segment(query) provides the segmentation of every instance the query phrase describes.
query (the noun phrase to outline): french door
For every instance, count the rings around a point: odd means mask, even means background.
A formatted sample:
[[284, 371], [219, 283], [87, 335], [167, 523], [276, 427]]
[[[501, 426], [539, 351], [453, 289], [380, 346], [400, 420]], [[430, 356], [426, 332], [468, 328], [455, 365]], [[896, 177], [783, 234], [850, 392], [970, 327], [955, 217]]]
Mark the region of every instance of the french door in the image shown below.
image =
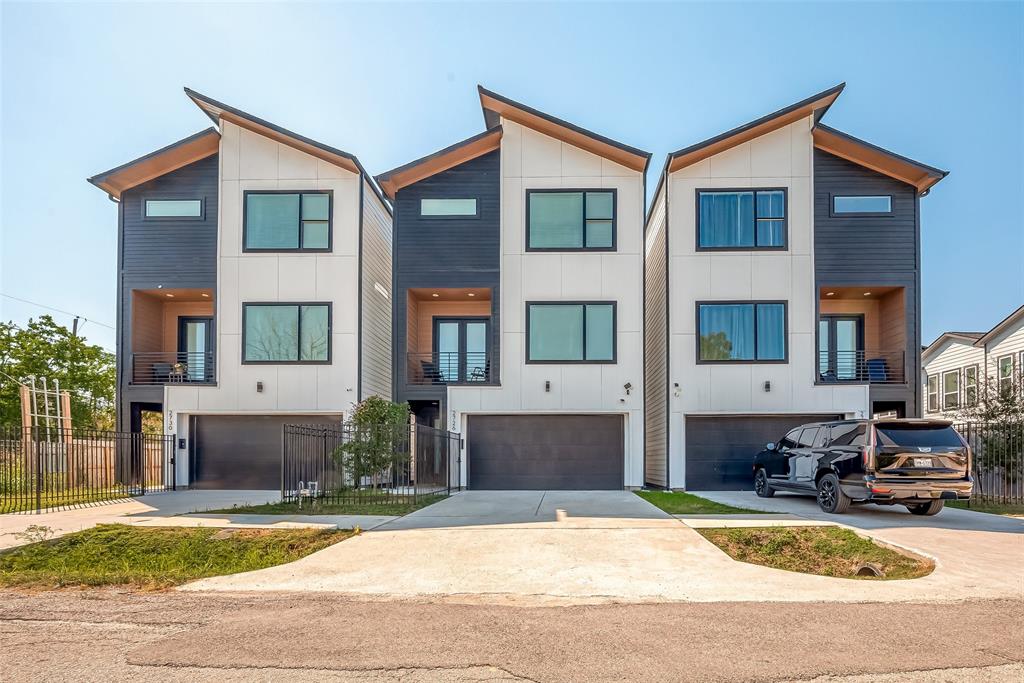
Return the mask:
[[212, 350], [213, 324], [213, 319], [208, 317], [178, 317], [178, 360], [186, 364], [187, 369], [186, 376], [189, 382], [202, 382], [211, 381], [213, 375], [210, 354]]
[[489, 318], [467, 318], [434, 318], [434, 352], [438, 371], [444, 383], [468, 383], [489, 381]]
[[864, 361], [864, 346], [863, 315], [822, 315], [819, 321], [819, 373], [823, 381], [850, 381], [859, 379]]

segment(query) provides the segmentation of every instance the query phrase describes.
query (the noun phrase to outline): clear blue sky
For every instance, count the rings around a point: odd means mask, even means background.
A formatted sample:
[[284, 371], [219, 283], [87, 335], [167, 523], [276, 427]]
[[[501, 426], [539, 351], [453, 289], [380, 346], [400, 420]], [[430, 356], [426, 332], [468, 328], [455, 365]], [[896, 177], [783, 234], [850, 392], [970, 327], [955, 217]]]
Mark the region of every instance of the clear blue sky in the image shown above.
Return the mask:
[[[1024, 300], [1024, 3], [771, 4], [648, 4], [184, 5], [1, 4], [2, 11], [2, 252], [0, 291], [111, 324], [115, 323], [116, 206], [84, 179], [206, 127], [211, 123], [181, 92], [184, 85], [357, 156], [376, 174], [483, 130], [476, 83], [656, 155], [648, 181], [653, 186], [666, 152], [704, 139], [845, 80], [849, 86], [827, 117], [828, 124], [952, 173], [923, 202], [923, 336], [926, 343], [945, 330], [986, 330]], [[43, 310], [0, 297], [0, 318], [23, 321]], [[91, 322], [82, 330], [91, 339], [112, 349], [113, 331]]]

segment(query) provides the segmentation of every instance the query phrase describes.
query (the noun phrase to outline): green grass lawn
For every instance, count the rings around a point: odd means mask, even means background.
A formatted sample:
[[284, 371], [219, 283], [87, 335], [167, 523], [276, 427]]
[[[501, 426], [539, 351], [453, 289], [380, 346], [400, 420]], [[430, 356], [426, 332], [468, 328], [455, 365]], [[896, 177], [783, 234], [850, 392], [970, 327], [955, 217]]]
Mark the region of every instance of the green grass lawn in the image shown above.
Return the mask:
[[719, 503], [691, 494], [683, 492], [649, 491], [635, 491], [637, 495], [670, 514], [766, 514], [762, 511], [740, 508]]
[[1024, 504], [1020, 503], [1002, 503], [993, 501], [976, 500], [972, 501], [948, 501], [945, 506], [956, 508], [967, 509], [974, 511], [993, 514], [1006, 515], [1024, 516]]
[[213, 513], [230, 514], [328, 515], [376, 515], [397, 516], [404, 515], [437, 502], [446, 497], [442, 495], [418, 495], [414, 501], [412, 496], [391, 496], [382, 500], [381, 494], [367, 493], [361, 500], [357, 498], [350, 501], [337, 503], [324, 501], [304, 501], [300, 510], [296, 502], [269, 503], [260, 505], [238, 506], [232, 508], [208, 511]]
[[[52, 494], [44, 491], [41, 497], [41, 509], [77, 506], [106, 503], [122, 500], [128, 500], [132, 497], [121, 490], [99, 491], [87, 489], [77, 490], [70, 489], [62, 491], [58, 494]], [[27, 493], [8, 497], [0, 503], [0, 514], [34, 511], [38, 508], [35, 493]]]
[[102, 525], [55, 539], [19, 547], [0, 553], [0, 586], [44, 587], [125, 585], [145, 589], [165, 588], [196, 579], [260, 569], [290, 562], [352, 536], [354, 531], [330, 531], [313, 529], [270, 530], [260, 529], [172, 528], [135, 527], [124, 525]]
[[[842, 578], [897, 579], [917, 578], [929, 574], [935, 567], [930, 560], [915, 558], [876, 544], [846, 529], [835, 527], [772, 527], [764, 528], [703, 529], [696, 530], [735, 560], [791, 571]], [[857, 569], [865, 563], [872, 563], [881, 569], [883, 577], [857, 576]]]

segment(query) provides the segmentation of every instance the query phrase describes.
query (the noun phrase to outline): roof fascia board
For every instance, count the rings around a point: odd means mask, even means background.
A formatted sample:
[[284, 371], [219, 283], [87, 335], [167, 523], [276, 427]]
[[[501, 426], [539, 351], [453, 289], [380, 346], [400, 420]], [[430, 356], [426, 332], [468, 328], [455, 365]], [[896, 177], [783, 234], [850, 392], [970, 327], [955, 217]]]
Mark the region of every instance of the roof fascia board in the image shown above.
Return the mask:
[[1024, 317], [1024, 306], [1021, 306], [997, 324], [990, 330], [977, 340], [976, 345], [981, 347], [988, 343], [1001, 334], [1014, 324]]
[[503, 132], [502, 128], [498, 126], [381, 174], [377, 175], [375, 179], [389, 198], [394, 199], [395, 194], [403, 188], [498, 149]]
[[88, 182], [103, 190], [116, 199], [125, 191], [160, 176], [178, 169], [217, 153], [219, 149], [219, 132], [211, 127], [121, 165], [88, 178]]

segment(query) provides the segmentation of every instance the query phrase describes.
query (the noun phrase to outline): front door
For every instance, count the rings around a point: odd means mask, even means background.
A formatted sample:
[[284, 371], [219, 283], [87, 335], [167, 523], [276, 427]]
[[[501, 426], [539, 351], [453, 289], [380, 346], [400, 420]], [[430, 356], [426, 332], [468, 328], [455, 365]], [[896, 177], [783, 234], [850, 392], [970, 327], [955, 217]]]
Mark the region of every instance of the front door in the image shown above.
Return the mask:
[[863, 315], [823, 315], [819, 321], [819, 373], [822, 381], [850, 381], [859, 379], [863, 362], [864, 349], [863, 336]]
[[434, 318], [434, 353], [436, 357], [436, 365], [445, 384], [462, 383], [487, 382], [489, 374], [489, 318]]
[[210, 354], [212, 347], [212, 318], [204, 317], [179, 317], [178, 346], [178, 362], [183, 362], [187, 366], [186, 376], [189, 381], [196, 382], [212, 381], [212, 369], [210, 361]]

